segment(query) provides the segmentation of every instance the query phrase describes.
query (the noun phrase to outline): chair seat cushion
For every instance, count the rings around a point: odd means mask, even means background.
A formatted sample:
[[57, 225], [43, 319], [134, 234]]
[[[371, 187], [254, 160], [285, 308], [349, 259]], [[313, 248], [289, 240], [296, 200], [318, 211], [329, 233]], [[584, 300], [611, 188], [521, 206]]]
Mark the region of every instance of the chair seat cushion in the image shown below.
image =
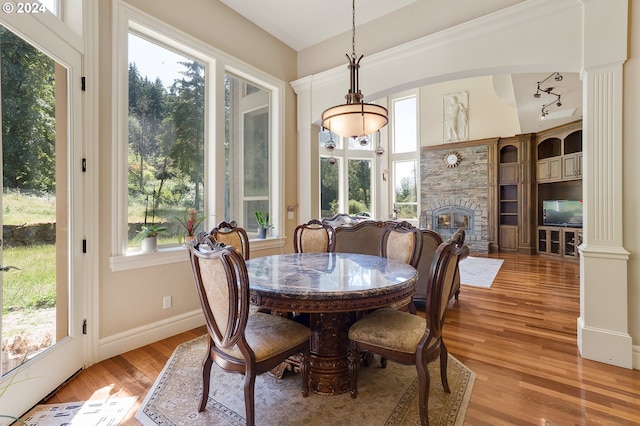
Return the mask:
[[[311, 335], [309, 328], [297, 322], [279, 316], [266, 313], [256, 312], [250, 314], [245, 331], [245, 337], [248, 344], [255, 353], [256, 363], [290, 349], [309, 339]], [[242, 355], [236, 344], [232, 347], [227, 349], [219, 348], [222, 351], [235, 358], [242, 358]]]
[[381, 308], [368, 314], [356, 322], [350, 327], [348, 335], [349, 339], [355, 341], [399, 352], [411, 353], [415, 353], [417, 346], [424, 335], [426, 331], [426, 319], [416, 315], [405, 312], [387, 308]]

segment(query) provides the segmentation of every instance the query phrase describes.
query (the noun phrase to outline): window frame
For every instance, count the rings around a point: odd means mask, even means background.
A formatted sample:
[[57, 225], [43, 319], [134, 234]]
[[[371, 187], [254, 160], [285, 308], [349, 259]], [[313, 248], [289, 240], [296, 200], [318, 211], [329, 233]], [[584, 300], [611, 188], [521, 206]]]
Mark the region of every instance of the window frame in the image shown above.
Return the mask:
[[[421, 210], [420, 183], [420, 104], [419, 92], [417, 89], [399, 93], [394, 95], [389, 98], [390, 110], [390, 122], [391, 124], [389, 132], [389, 153], [388, 157], [390, 174], [389, 185], [389, 211], [393, 212], [394, 204], [397, 204], [395, 200], [396, 192], [395, 184], [396, 184], [395, 163], [414, 161], [416, 168], [416, 217], [403, 219], [413, 223], [418, 224]], [[415, 115], [416, 127], [416, 139], [415, 150], [398, 153], [393, 152], [395, 145], [395, 139], [396, 135], [395, 128], [397, 121], [395, 118], [395, 103], [399, 101], [410, 99], [415, 97], [416, 117]], [[405, 205], [410, 205], [414, 203], [401, 203]]]
[[128, 107], [128, 33], [132, 31], [176, 50], [205, 64], [206, 91], [205, 100], [205, 229], [209, 229], [224, 219], [224, 192], [214, 189], [224, 185], [224, 144], [214, 142], [224, 140], [224, 77], [226, 73], [232, 74], [271, 92], [269, 103], [270, 115], [270, 160], [269, 169], [270, 179], [269, 196], [271, 217], [277, 218], [274, 222], [273, 237], [263, 240], [252, 240], [252, 252], [284, 246], [283, 229], [282, 201], [284, 194], [284, 103], [285, 83], [278, 79], [221, 51], [210, 45], [119, 1], [114, 0], [114, 26], [112, 71], [116, 93], [112, 108], [113, 125], [112, 162], [112, 229], [110, 267], [112, 271], [118, 271], [185, 261], [183, 246], [162, 247], [155, 253], [142, 253], [129, 251], [127, 234], [128, 224], [127, 159], [128, 147], [127, 139]]
[[[323, 144], [320, 144], [321, 131], [318, 135], [319, 154], [318, 157], [318, 173], [321, 172], [321, 160], [333, 157], [338, 160], [334, 166], [339, 167], [338, 176], [338, 213], [348, 213], [349, 201], [349, 162], [352, 160], [360, 160], [371, 161], [371, 186], [370, 190], [371, 194], [370, 210], [371, 218], [376, 217], [378, 211], [380, 211], [378, 203], [378, 185], [376, 181], [377, 171], [379, 168], [379, 159], [375, 153], [374, 148], [378, 142], [378, 134], [370, 135], [369, 146], [365, 149], [349, 149], [349, 139], [333, 134], [333, 139], [336, 143], [336, 148], [331, 152], [325, 148]], [[318, 183], [318, 215], [322, 217], [322, 189], [319, 184], [321, 180], [321, 176], [319, 176]]]

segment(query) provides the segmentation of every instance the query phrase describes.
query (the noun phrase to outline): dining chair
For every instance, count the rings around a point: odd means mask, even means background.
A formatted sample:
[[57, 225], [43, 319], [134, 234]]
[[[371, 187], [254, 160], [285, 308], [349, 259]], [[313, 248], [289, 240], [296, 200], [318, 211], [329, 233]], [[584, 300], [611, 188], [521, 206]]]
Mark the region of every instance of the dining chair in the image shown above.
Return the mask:
[[379, 245], [379, 252], [380, 256], [388, 258], [395, 259], [408, 264], [416, 268], [420, 259], [422, 247], [422, 236], [419, 228], [413, 226], [407, 222], [394, 222], [388, 224], [384, 227], [380, 236]]
[[365, 220], [350, 226], [339, 226], [335, 228], [336, 234], [336, 239], [335, 252], [365, 254], [379, 256], [379, 244], [381, 233], [385, 226], [393, 222], [389, 222], [372, 220]]
[[421, 229], [421, 234], [422, 244], [420, 258], [416, 269], [418, 270], [417, 287], [413, 299], [414, 304], [418, 303], [425, 306], [425, 309], [428, 306], [427, 301], [428, 294], [427, 289], [427, 285], [429, 278], [429, 273], [434, 256], [439, 246], [443, 241], [440, 235], [433, 230]]
[[385, 368], [387, 359], [405, 365], [415, 365], [418, 377], [420, 418], [423, 425], [428, 425], [428, 399], [430, 383], [428, 363], [439, 359], [441, 380], [445, 392], [450, 393], [447, 377], [447, 367], [448, 353], [442, 337], [445, 314], [458, 262], [468, 254], [468, 249], [465, 245], [459, 249], [452, 241], [440, 244], [431, 263], [428, 287], [430, 294], [427, 298], [430, 304], [425, 318], [410, 313], [389, 308], [380, 308], [368, 314], [357, 321], [349, 328], [350, 350], [348, 361], [350, 377], [350, 391], [352, 399], [358, 396], [357, 384], [358, 372], [362, 358], [361, 350], [379, 354], [386, 361], [381, 365]]
[[235, 221], [228, 222], [222, 221], [210, 231], [210, 235], [217, 241], [234, 247], [238, 253], [243, 256], [244, 260], [248, 260], [250, 257], [250, 248], [248, 235], [244, 228], [238, 226]]
[[296, 253], [327, 252], [334, 252], [335, 248], [335, 229], [331, 226], [323, 223], [315, 218], [304, 224], [299, 225], [295, 228], [293, 236], [294, 250]]
[[[460, 290], [460, 273], [459, 266], [456, 270], [454, 281], [449, 298], [453, 297], [457, 300], [459, 298]], [[461, 247], [464, 245], [466, 236], [465, 230], [463, 228], [459, 228], [457, 232], [452, 236], [451, 240], [456, 247]]]
[[225, 371], [244, 375], [244, 397], [247, 425], [255, 425], [254, 398], [256, 376], [272, 370], [294, 354], [301, 354], [300, 363], [300, 371], [302, 379], [302, 396], [307, 398], [309, 389], [310, 340], [311, 332], [307, 327], [294, 321], [275, 315], [258, 312], [249, 314], [249, 279], [244, 259], [234, 248], [215, 241], [211, 235], [202, 232], [189, 245], [189, 254], [193, 275], [204, 314], [208, 333], [208, 351], [202, 367], [203, 388], [198, 412], [204, 411], [208, 400], [210, 385], [210, 373], [214, 362]]

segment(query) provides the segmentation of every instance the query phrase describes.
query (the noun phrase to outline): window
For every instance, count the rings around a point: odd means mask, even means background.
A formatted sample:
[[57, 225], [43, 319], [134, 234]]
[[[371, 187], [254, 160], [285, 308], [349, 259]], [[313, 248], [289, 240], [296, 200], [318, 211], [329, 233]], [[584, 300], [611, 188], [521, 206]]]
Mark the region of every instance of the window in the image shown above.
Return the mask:
[[225, 218], [233, 218], [239, 223], [243, 223], [249, 233], [257, 229], [255, 211], [269, 212], [270, 175], [269, 168], [269, 125], [270, 121], [269, 104], [269, 92], [231, 74], [226, 74], [225, 82], [225, 178], [225, 210]]
[[[121, 17], [119, 44], [123, 52], [119, 58], [117, 78], [120, 89], [116, 111], [118, 127], [114, 144], [114, 168], [118, 183], [115, 197], [114, 239], [112, 268], [116, 270], [184, 260], [181, 246], [185, 229], [182, 223], [187, 208], [194, 208], [204, 220], [197, 231], [210, 229], [221, 221], [235, 221], [252, 236], [257, 234], [255, 211], [269, 212], [271, 218], [280, 218], [278, 201], [282, 195], [282, 155], [280, 130], [282, 125], [284, 83], [250, 67], [225, 54], [162, 23], [150, 20], [120, 3]], [[163, 228], [159, 238], [159, 254], [135, 259], [119, 259], [123, 255], [140, 253], [140, 245], [135, 237], [146, 223], [147, 231], [151, 225]], [[262, 242], [251, 248], [275, 247], [283, 243], [277, 238], [274, 243]], [[272, 237], [278, 237], [282, 223], [273, 221]]]
[[128, 67], [128, 165], [128, 244], [130, 248], [139, 246], [136, 233], [142, 236], [162, 230], [157, 236], [160, 246], [179, 242], [185, 231], [180, 222], [174, 218], [182, 218], [188, 207], [202, 213], [204, 205], [204, 145], [205, 95], [206, 87], [204, 75], [205, 65], [187, 56], [178, 54], [155, 42], [129, 32]]
[[392, 100], [392, 151], [390, 155], [390, 160], [392, 164], [392, 199], [393, 207], [398, 219], [418, 219], [418, 179], [419, 175], [418, 171], [417, 152], [418, 141], [417, 134], [417, 97], [414, 95]]
[[[370, 143], [362, 147], [357, 140], [350, 138], [343, 139], [325, 130], [321, 132], [319, 137], [320, 147], [320, 217], [329, 217], [339, 213], [348, 213], [352, 215], [361, 215], [373, 218], [375, 213], [373, 176], [375, 155], [371, 146], [375, 146], [374, 138], [370, 138]], [[335, 149], [327, 149], [327, 142], [331, 147], [330, 139], [335, 145]]]

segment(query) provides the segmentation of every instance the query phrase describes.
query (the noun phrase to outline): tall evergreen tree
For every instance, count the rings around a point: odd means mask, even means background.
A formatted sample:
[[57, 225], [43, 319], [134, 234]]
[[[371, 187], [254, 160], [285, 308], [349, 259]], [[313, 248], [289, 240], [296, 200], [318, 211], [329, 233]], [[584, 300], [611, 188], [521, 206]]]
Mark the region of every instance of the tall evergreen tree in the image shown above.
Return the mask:
[[46, 191], [51, 192], [55, 190], [55, 77], [53, 60], [5, 28], [0, 26], [1, 77], [2, 117], [3, 183], [4, 187]]
[[[192, 62], [180, 62], [187, 69], [181, 72], [183, 78], [176, 80], [172, 87], [174, 97], [170, 106], [171, 110], [170, 119], [164, 121], [163, 126], [165, 130], [163, 148], [168, 150], [165, 155], [171, 157], [171, 165], [177, 172], [191, 177], [191, 181], [195, 184], [195, 191], [194, 208], [201, 210], [201, 198], [200, 189], [203, 182], [204, 156], [204, 120], [205, 90], [204, 67], [193, 60]], [[175, 138], [172, 143], [168, 143], [172, 138], [167, 137], [171, 134]]]

